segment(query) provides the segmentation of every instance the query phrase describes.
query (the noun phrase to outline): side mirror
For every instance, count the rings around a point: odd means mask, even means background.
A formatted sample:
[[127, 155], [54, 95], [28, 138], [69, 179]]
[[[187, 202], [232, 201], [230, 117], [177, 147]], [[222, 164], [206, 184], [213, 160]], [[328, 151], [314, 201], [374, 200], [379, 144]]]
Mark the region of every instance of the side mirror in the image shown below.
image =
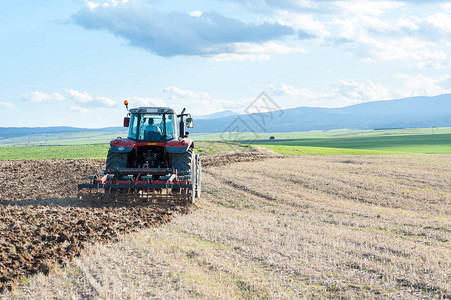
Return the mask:
[[124, 120], [124, 127], [129, 127], [130, 119], [130, 117], [125, 117]]
[[190, 117], [186, 119], [186, 127], [189, 128], [193, 128], [194, 126], [193, 118]]

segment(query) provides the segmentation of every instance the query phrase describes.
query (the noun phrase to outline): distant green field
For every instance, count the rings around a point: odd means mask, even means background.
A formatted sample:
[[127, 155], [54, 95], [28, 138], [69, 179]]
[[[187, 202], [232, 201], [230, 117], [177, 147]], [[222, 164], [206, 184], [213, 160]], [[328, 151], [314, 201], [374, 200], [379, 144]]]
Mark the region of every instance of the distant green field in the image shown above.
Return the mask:
[[107, 144], [113, 139], [119, 136], [127, 136], [127, 131], [115, 131], [97, 130], [95, 131], [87, 131], [71, 133], [37, 134], [4, 139], [0, 139], [0, 146], [34, 146], [67, 145], [75, 145], [98, 144], [104, 143]]
[[340, 138], [348, 137], [365, 138], [383, 136], [396, 136], [419, 135], [451, 134], [451, 127], [441, 127], [439, 128], [416, 128], [396, 129], [374, 130], [360, 130], [338, 129], [325, 131], [321, 130], [316, 130], [304, 132], [273, 132], [263, 133], [245, 132], [235, 133], [231, 132], [207, 134], [192, 134], [192, 136], [195, 140], [202, 141], [216, 141], [220, 140], [231, 141], [231, 140], [238, 141], [260, 140], [267, 141], [272, 135], [278, 140], [284, 140], [288, 139], [292, 140], [299, 139], [312, 139], [316, 138], [320, 139], [329, 138]]
[[[109, 147], [108, 142], [103, 144], [85, 145], [46, 146], [20, 146], [0, 147], [0, 160], [13, 160], [24, 159], [28, 160], [47, 159], [106, 159]], [[197, 142], [196, 144], [196, 152], [202, 155], [210, 155], [240, 150], [249, 150], [252, 146], [233, 143], [213, 142], [215, 143]]]
[[[426, 128], [383, 130], [348, 130], [344, 129], [338, 130], [280, 133], [235, 133], [239, 143], [233, 143], [226, 141], [226, 137], [234, 137], [234, 133], [218, 134], [194, 134], [190, 137], [195, 140], [197, 152], [204, 155], [208, 155], [244, 149], [248, 149], [254, 145], [262, 146], [284, 155], [352, 155], [413, 153], [418, 154], [451, 154], [451, 127], [445, 128]], [[123, 132], [84, 132], [64, 135], [32, 136], [22, 137], [14, 139], [0, 140], [0, 144], [8, 147], [0, 147], [0, 160], [11, 159], [57, 159], [106, 158], [108, 147], [108, 142], [117, 135], [124, 136]], [[272, 135], [276, 140], [268, 140]], [[25, 147], [19, 145], [28, 145]]]
[[[345, 130], [316, 131], [289, 133], [267, 133], [263, 134], [245, 133], [237, 133], [236, 136], [242, 142], [263, 146], [269, 149], [285, 155], [312, 155], [353, 154], [357, 155], [364, 154], [394, 154], [405, 153], [428, 154], [451, 154], [451, 128], [426, 128], [383, 130]], [[234, 136], [228, 132], [227, 135], [221, 134], [202, 135], [195, 138], [204, 140]], [[268, 139], [272, 136], [274, 140]]]
[[0, 147], [0, 160], [4, 160], [31, 159], [35, 160], [42, 159], [85, 159], [106, 158], [109, 146], [108, 144], [96, 144], [94, 145], [86, 145], [64, 146], [28, 146], [6, 147]]
[[320, 155], [377, 155], [400, 154], [406, 154], [402, 152], [386, 151], [371, 150], [353, 149], [337, 148], [323, 147], [312, 147], [298, 146], [276, 145], [270, 145], [267, 144], [263, 145], [257, 145], [266, 148], [280, 154], [290, 156]]
[[451, 134], [436, 134], [434, 135], [417, 135], [395, 136], [387, 136], [359, 137], [321, 138], [284, 140], [266, 141], [257, 141], [253, 142], [261, 145], [268, 146], [282, 145], [287, 146], [301, 146], [314, 147], [337, 148], [380, 151], [426, 154], [451, 154]]

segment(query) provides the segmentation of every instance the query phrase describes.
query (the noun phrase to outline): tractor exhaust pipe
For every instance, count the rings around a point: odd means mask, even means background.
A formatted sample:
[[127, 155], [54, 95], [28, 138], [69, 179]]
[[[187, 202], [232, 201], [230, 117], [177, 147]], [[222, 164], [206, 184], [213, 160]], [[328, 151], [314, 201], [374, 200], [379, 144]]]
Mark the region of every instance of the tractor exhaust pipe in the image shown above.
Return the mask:
[[186, 108], [183, 108], [183, 109], [180, 115], [177, 116], [180, 117], [180, 121], [179, 126], [180, 137], [182, 138], [186, 137], [185, 132], [185, 127], [184, 116], [188, 114], [185, 114]]

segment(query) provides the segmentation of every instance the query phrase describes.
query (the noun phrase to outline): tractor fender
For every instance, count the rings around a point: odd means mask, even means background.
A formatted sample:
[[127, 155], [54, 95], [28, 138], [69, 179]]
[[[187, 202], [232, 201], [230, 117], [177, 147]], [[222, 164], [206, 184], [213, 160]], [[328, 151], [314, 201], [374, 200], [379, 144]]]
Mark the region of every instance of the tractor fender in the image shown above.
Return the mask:
[[115, 153], [127, 153], [133, 151], [136, 146], [136, 142], [132, 140], [127, 138], [123, 139], [119, 137], [110, 141], [110, 150]]
[[194, 144], [193, 140], [184, 138], [180, 141], [176, 139], [173, 139], [166, 142], [165, 145], [166, 152], [171, 153], [181, 153], [186, 152], [189, 148], [194, 148]]

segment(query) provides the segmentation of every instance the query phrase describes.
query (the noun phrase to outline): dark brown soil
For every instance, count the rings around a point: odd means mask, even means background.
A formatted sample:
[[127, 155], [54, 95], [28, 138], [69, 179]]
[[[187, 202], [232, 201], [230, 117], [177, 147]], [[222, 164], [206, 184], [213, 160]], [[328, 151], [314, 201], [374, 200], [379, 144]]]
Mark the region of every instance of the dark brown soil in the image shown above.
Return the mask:
[[[104, 242], [117, 239], [120, 235], [141, 229], [160, 225], [170, 221], [177, 214], [188, 213], [191, 208], [181, 204], [174, 203], [128, 206], [94, 206], [76, 200], [77, 184], [87, 182], [88, 175], [97, 173], [104, 168], [105, 160], [18, 160], [14, 161], [0, 161], [0, 292], [5, 289], [12, 289], [22, 278], [39, 272], [48, 273], [55, 263], [64, 264], [74, 256], [78, 255], [85, 245], [99, 241]], [[213, 156], [202, 158], [203, 166], [222, 165], [240, 161], [254, 161], [271, 155], [267, 153], [256, 151]]]
[[45, 199], [53, 199], [76, 198], [76, 186], [80, 183], [87, 182], [88, 175], [97, 173], [105, 167], [105, 161], [100, 159], [94, 160], [28, 160], [0, 161], [0, 201], [28, 200]]

